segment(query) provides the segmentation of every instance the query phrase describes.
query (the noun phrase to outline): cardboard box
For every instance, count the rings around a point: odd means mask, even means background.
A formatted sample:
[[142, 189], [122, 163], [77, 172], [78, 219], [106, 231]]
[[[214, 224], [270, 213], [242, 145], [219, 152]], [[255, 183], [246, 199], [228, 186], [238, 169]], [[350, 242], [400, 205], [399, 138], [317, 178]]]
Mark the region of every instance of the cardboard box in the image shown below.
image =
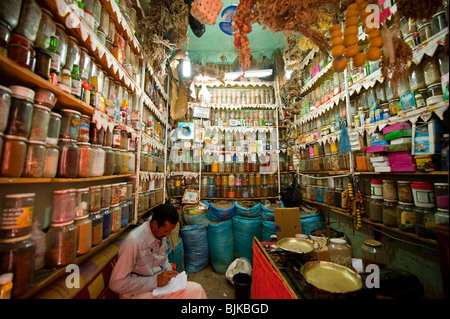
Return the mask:
[[274, 210], [275, 226], [276, 230], [277, 240], [288, 237], [293, 237], [297, 234], [302, 233], [301, 222], [300, 215], [301, 217], [300, 209], [297, 207], [293, 208], [275, 208]]

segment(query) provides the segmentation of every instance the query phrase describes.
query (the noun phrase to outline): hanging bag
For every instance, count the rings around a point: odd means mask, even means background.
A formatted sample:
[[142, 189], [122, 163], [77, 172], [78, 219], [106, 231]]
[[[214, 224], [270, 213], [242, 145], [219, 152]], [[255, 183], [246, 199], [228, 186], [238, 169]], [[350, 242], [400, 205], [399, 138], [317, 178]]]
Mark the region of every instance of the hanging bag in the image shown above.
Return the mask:
[[294, 179], [293, 183], [284, 189], [280, 192], [282, 202], [283, 202], [284, 207], [298, 207], [302, 204], [301, 189], [299, 182], [298, 184], [297, 176], [295, 176]]

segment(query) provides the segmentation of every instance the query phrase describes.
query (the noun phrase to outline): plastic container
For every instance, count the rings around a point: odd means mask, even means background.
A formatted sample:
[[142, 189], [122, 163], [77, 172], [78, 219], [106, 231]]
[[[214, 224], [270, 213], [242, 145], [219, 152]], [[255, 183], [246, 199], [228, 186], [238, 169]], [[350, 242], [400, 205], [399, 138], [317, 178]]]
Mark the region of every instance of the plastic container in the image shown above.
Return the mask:
[[384, 200], [382, 211], [383, 216], [382, 217], [383, 221], [383, 225], [391, 227], [397, 227], [397, 211], [396, 213], [397, 200]]
[[425, 88], [426, 87], [424, 75], [424, 71], [422, 67], [422, 64], [418, 64], [412, 63], [410, 68], [409, 69], [409, 77], [410, 89], [413, 91]]
[[11, 297], [16, 298], [27, 292], [32, 287], [36, 247], [35, 243], [30, 239], [31, 235], [14, 238], [0, 238], [0, 274], [9, 273], [13, 273], [13, 285]]
[[35, 261], [34, 271], [41, 269], [45, 266], [45, 261], [46, 239], [46, 233], [39, 229], [39, 223], [36, 219], [33, 223], [31, 236], [31, 240], [33, 240], [36, 246]]
[[441, 77], [438, 64], [436, 57], [425, 57], [423, 61], [422, 61], [425, 84], [427, 86], [438, 83], [440, 84], [441, 80]]
[[435, 214], [435, 223], [438, 225], [448, 225], [449, 223], [449, 211], [448, 209], [444, 209], [438, 208], [436, 213]]
[[436, 203], [438, 208], [441, 209], [449, 209], [449, 188], [448, 183], [436, 183], [434, 184]]
[[53, 192], [53, 210], [51, 219], [53, 223], [65, 223], [73, 220], [76, 214], [77, 198], [77, 193], [76, 189], [65, 189], [61, 190], [57, 190]]
[[397, 195], [399, 202], [408, 203], [414, 203], [413, 195], [412, 193], [411, 186], [411, 182], [409, 181], [397, 181]]
[[436, 203], [435, 202], [435, 195], [434, 190], [433, 183], [429, 182], [413, 182], [411, 185], [413, 196], [415, 206], [420, 207], [431, 208], [435, 207]]
[[77, 111], [70, 109], [62, 109], [61, 114], [62, 118], [61, 119], [60, 134], [60, 138], [77, 140], [78, 139], [81, 116], [81, 113]]
[[431, 228], [434, 226], [435, 220], [435, 215], [436, 209], [432, 207], [420, 207], [416, 206], [414, 211], [415, 213], [415, 233], [419, 236], [425, 238], [429, 238], [434, 239], [435, 235]]
[[370, 183], [371, 185], [371, 198], [378, 199], [384, 199], [383, 194], [383, 184], [382, 180], [374, 179], [372, 179]]
[[61, 115], [57, 113], [53, 112], [50, 112], [50, 117], [48, 127], [46, 140], [46, 144], [57, 145], [58, 143], [60, 129], [61, 123]]
[[89, 215], [90, 220], [91, 218], [92, 224], [92, 246], [96, 246], [102, 242], [103, 238], [103, 215], [102, 215], [99, 210], [98, 212], [94, 212]]
[[12, 97], [8, 120], [8, 125], [6, 130], [6, 134], [11, 135], [26, 137], [28, 136], [30, 132], [33, 109], [33, 104], [35, 93], [34, 91], [25, 87], [19, 86], [10, 86], [11, 94]]
[[111, 201], [112, 185], [110, 184], [106, 185], [102, 185], [101, 188], [101, 208], [107, 208], [111, 206]]
[[352, 252], [351, 247], [347, 245], [347, 243], [344, 239], [338, 238], [331, 238], [328, 247], [329, 261], [338, 264], [351, 268], [352, 268]]
[[0, 238], [13, 238], [31, 235], [34, 212], [35, 193], [23, 193], [21, 194], [7, 194], [4, 196], [3, 207], [0, 220]]
[[49, 268], [65, 266], [73, 262], [76, 257], [78, 244], [77, 243], [78, 231], [72, 219], [71, 221], [63, 223], [52, 223], [52, 224], [47, 232], [46, 239], [46, 245], [47, 247], [45, 261], [45, 265]]
[[407, 232], [414, 233], [415, 231], [414, 226], [415, 228], [415, 212], [414, 208], [415, 208], [413, 203], [409, 203], [399, 202], [396, 208], [397, 222], [397, 227], [401, 230]]
[[92, 154], [93, 158], [92, 163], [92, 176], [99, 177], [99, 176], [103, 176], [104, 172], [105, 156], [105, 152], [101, 146], [99, 145], [92, 145]]
[[1, 176], [8, 177], [18, 177], [22, 176], [26, 154], [27, 147], [26, 138], [20, 136], [4, 135], [3, 138], [2, 159], [1, 168]]
[[53, 145], [48, 144], [46, 147], [45, 160], [43, 173], [41, 177], [46, 178], [53, 178], [56, 176], [58, 167], [59, 152], [59, 148], [57, 145]]
[[371, 196], [371, 201], [369, 215], [369, 219], [375, 222], [382, 223], [383, 223], [383, 200], [378, 198], [372, 198]]
[[374, 240], [370, 239], [366, 239], [360, 249], [363, 267], [363, 270], [366, 270], [367, 266], [371, 264], [378, 265], [380, 269], [387, 267], [386, 254], [382, 246], [381, 242]]
[[40, 141], [28, 141], [27, 152], [25, 159], [23, 172], [22, 177], [38, 178], [42, 177], [44, 171], [46, 151], [45, 143]]
[[59, 146], [58, 175], [59, 177], [72, 178], [77, 177], [78, 173], [78, 168], [79, 154], [80, 152], [75, 140], [65, 139], [60, 139], [58, 146]]
[[5, 132], [6, 128], [7, 128], [8, 120], [11, 104], [11, 97], [12, 91], [8, 88], [4, 86], [0, 85], [0, 131], [1, 133]]

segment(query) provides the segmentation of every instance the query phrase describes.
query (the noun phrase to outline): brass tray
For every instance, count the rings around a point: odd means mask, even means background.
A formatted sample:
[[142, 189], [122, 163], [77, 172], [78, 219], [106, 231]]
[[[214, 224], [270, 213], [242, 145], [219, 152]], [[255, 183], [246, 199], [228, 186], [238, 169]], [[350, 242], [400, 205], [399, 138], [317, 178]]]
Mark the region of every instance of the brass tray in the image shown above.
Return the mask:
[[302, 239], [294, 237], [287, 237], [282, 239], [281, 239], [277, 242], [277, 246], [283, 250], [299, 254], [304, 254], [311, 253], [314, 249], [314, 244], [309, 240]]
[[305, 263], [301, 269], [301, 273], [308, 283], [321, 290], [332, 293], [339, 293], [343, 294], [356, 291], [362, 288], [362, 280], [360, 275], [347, 267], [334, 263], [322, 261], [313, 261]]

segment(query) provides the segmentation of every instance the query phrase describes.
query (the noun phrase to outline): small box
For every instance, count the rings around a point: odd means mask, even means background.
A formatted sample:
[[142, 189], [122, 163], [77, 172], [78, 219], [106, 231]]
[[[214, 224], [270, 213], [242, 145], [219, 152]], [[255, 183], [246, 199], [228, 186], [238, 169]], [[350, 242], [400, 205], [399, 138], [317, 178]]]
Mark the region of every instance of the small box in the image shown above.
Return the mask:
[[297, 207], [293, 208], [275, 208], [274, 211], [275, 224], [277, 236], [277, 240], [287, 237], [293, 237], [297, 234], [302, 233], [300, 213], [300, 209]]
[[393, 152], [406, 151], [410, 151], [412, 146], [412, 144], [410, 143], [394, 144], [390, 143], [392, 144], [388, 146], [388, 151], [389, 153]]
[[402, 123], [398, 123], [388, 126], [387, 125], [384, 129], [383, 127], [383, 134], [387, 134], [398, 130], [411, 129], [412, 129], [410, 122], [400, 122]]
[[401, 165], [403, 164], [397, 165], [391, 165], [391, 171], [394, 172], [414, 172], [418, 169], [416, 169], [416, 164], [414, 163], [409, 163], [411, 164], [407, 164]]
[[377, 146], [367, 147], [366, 150], [367, 153], [372, 153], [383, 152], [387, 152], [388, 146], [386, 145], [381, 145]]
[[401, 115], [406, 112], [411, 110], [416, 109], [415, 100], [415, 98], [413, 92], [407, 92], [407, 93], [401, 96], [400, 101], [401, 108], [397, 110], [398, 115]]
[[387, 161], [389, 159], [388, 156], [373, 156], [375, 157], [370, 157], [370, 160], [372, 163], [379, 162]]
[[403, 138], [394, 139], [390, 141], [390, 145], [394, 145], [407, 143], [411, 144], [412, 140], [412, 137], [401, 137]]
[[390, 172], [392, 171], [390, 166], [385, 166], [387, 167], [376, 167], [374, 168], [375, 172]]
[[376, 146], [387, 145], [385, 146], [389, 145], [389, 142], [385, 140], [381, 141], [372, 142], [372, 146]]
[[385, 137], [387, 141], [388, 141], [403, 137], [411, 137], [412, 135], [412, 130], [410, 129], [403, 129], [401, 130], [394, 131], [385, 135]]
[[441, 145], [438, 142], [440, 139], [442, 133], [441, 130], [441, 126], [440, 122], [434, 119], [430, 119], [427, 123], [419, 122], [419, 121], [414, 124], [412, 129], [413, 133], [413, 137], [412, 144], [413, 147], [412, 152], [413, 155], [423, 155], [440, 154]]
[[374, 168], [379, 167], [385, 167], [390, 166], [390, 164], [389, 160], [385, 160], [387, 161], [375, 162], [372, 163], [372, 164]]

